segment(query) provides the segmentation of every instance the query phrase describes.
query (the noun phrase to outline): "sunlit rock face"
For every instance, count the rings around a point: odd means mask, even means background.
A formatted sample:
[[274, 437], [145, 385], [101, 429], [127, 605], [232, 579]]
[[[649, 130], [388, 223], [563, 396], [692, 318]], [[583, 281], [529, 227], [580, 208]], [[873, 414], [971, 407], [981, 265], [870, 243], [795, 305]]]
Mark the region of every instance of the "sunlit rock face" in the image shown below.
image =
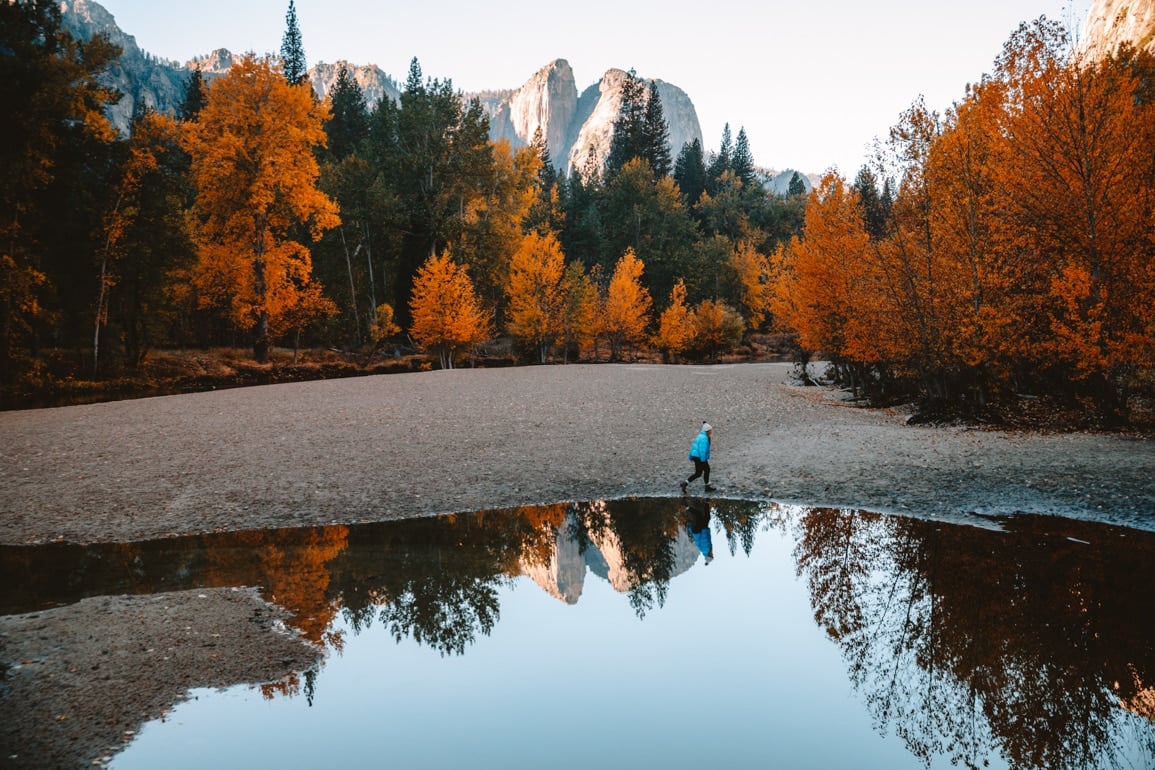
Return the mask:
[[99, 4], [85, 0], [61, 0], [62, 26], [76, 39], [89, 40], [98, 33], [104, 33], [111, 42], [122, 49], [121, 57], [107, 69], [100, 79], [102, 84], [117, 89], [122, 96], [119, 102], [109, 107], [107, 114], [112, 125], [123, 134], [127, 133], [134, 113], [142, 107], [161, 112], [172, 112], [183, 102], [189, 73], [174, 63], [161, 60], [141, 50], [132, 36], [122, 31], [117, 25], [113, 16]]
[[[572, 69], [566, 60], [558, 59], [546, 65], [516, 90], [492, 91], [465, 95], [477, 97], [491, 118], [491, 139], [507, 139], [514, 147], [529, 145], [539, 125], [546, 140], [551, 159], [559, 170], [583, 169], [590, 154], [600, 167], [608, 154], [614, 123], [620, 111], [622, 86], [627, 74], [620, 69], [611, 69], [596, 83], [588, 87], [579, 97]], [[684, 144], [703, 137], [694, 105], [685, 92], [673, 85], [657, 80], [657, 85], [669, 131], [672, 158], [676, 156]]]
[[1094, 0], [1090, 8], [1080, 43], [1082, 49], [1097, 57], [1107, 56], [1115, 52], [1122, 43], [1129, 43], [1138, 49], [1144, 49], [1155, 54], [1155, 0]]
[[[582, 169], [590, 155], [600, 168], [608, 154], [613, 125], [621, 108], [621, 90], [627, 73], [614, 68], [579, 95], [571, 65], [564, 59], [556, 59], [543, 67], [518, 88], [462, 95], [466, 98], [477, 97], [491, 119], [490, 135], [493, 140], [507, 139], [514, 148], [529, 145], [540, 126], [552, 160], [559, 170]], [[175, 113], [183, 103], [191, 71], [198, 68], [207, 83], [224, 74], [243, 57], [222, 48], [183, 64], [158, 58], [139, 49], [134, 38], [120, 29], [111, 13], [92, 0], [61, 0], [64, 27], [78, 39], [87, 40], [102, 32], [124, 52], [102, 77], [102, 83], [116, 88], [123, 97], [108, 110], [109, 119], [122, 134], [127, 134], [133, 113], [142, 106], [164, 113]], [[309, 70], [308, 77], [317, 95], [323, 98], [335, 84], [341, 64], [348, 66], [371, 108], [382, 98], [400, 99], [398, 83], [375, 66], [319, 62]], [[671, 157], [676, 157], [683, 145], [703, 138], [696, 110], [688, 95], [676, 86], [657, 79], [658, 90], [669, 129]]]
[[557, 162], [559, 150], [565, 147], [577, 105], [578, 95], [572, 69], [566, 60], [558, 59], [543, 67], [516, 90], [492, 91], [475, 94], [491, 117], [490, 135], [493, 140], [507, 139], [513, 147], [527, 146], [540, 126], [552, 158]]
[[[628, 566], [620, 536], [610, 530], [590, 534], [591, 547], [586, 550], [585, 561], [593, 574], [608, 581], [617, 593], [626, 593], [652, 576], [648, 574], [639, 574]], [[672, 552], [672, 560], [668, 577], [673, 578], [685, 572], [697, 562], [701, 555], [697, 548], [684, 530], [679, 530], [673, 539]]]
[[319, 62], [308, 70], [309, 81], [319, 98], [325, 98], [336, 84], [341, 67], [345, 66], [364, 95], [367, 106], [371, 109], [382, 99], [386, 97], [397, 102], [401, 96], [396, 82], [375, 65], [356, 65], [342, 60], [334, 63]]
[[[615, 121], [621, 110], [622, 89], [627, 73], [618, 69], [610, 69], [599, 82], [587, 88], [580, 96], [568, 143], [560, 157], [550, 148], [556, 164], [563, 157], [568, 168], [583, 169], [591, 153], [600, 167], [608, 155]], [[675, 159], [683, 146], [695, 140], [702, 141], [702, 133], [695, 107], [687, 94], [676, 86], [657, 79], [657, 88], [669, 130], [671, 157]]]
[[[198, 68], [207, 83], [227, 73], [243, 56], [221, 48], [182, 64], [157, 58], [139, 48], [134, 37], [120, 29], [111, 13], [92, 0], [61, 0], [62, 21], [65, 29], [77, 39], [90, 40], [95, 34], [104, 34], [123, 51], [121, 56], [101, 77], [102, 84], [116, 88], [122, 96], [119, 102], [109, 107], [107, 113], [111, 123], [121, 134], [127, 134], [133, 113], [142, 107], [165, 113], [176, 113], [184, 102], [191, 71]], [[344, 62], [329, 63], [319, 62], [308, 71], [309, 80], [318, 96], [323, 98], [335, 84], [342, 64], [346, 65], [365, 95], [367, 104], [371, 107], [384, 97], [399, 100], [399, 91], [396, 82], [375, 65], [355, 65]]]

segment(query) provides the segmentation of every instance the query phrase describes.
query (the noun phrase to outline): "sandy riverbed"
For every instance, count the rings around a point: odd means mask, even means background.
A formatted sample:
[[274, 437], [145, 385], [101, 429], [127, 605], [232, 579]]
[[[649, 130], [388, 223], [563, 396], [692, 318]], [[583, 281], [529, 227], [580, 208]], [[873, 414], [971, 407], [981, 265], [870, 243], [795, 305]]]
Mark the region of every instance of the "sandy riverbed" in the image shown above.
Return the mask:
[[[641, 496], [674, 496], [691, 466], [685, 454], [703, 418], [715, 425], [714, 482], [724, 496], [892, 512], [967, 522], [977, 514], [1046, 513], [1155, 530], [1155, 441], [1107, 435], [1011, 433], [955, 427], [911, 427], [903, 410], [865, 410], [848, 405], [837, 391], [793, 386], [785, 363], [727, 366], [588, 365], [445, 371], [290, 384], [63, 408], [0, 413], [0, 543], [27, 544], [52, 541], [115, 542], [197, 532], [369, 521], [550, 502]], [[251, 592], [194, 591], [151, 597], [96, 599], [31, 615], [0, 617], [0, 767], [80, 767], [104, 756], [142, 719], [177, 701], [189, 686], [214, 686], [215, 681], [268, 682], [300, 669], [316, 652], [277, 629], [276, 611]], [[225, 657], [230, 668], [219, 672], [214, 662]], [[159, 654], [165, 665], [144, 665]]]

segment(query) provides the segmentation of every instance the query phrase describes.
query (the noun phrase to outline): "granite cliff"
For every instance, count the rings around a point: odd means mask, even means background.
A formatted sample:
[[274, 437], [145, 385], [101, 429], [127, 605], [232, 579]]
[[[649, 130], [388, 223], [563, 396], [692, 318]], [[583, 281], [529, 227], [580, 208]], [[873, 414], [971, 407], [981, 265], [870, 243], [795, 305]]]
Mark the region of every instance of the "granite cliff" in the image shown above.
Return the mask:
[[1138, 49], [1155, 53], [1155, 0], [1094, 0], [1089, 10], [1080, 44], [1081, 48], [1094, 56], [1106, 56], [1112, 54], [1122, 43], [1129, 43]]
[[[614, 123], [620, 111], [622, 86], [627, 74], [620, 69], [611, 69], [597, 82], [587, 88], [579, 95], [572, 69], [566, 59], [557, 59], [543, 67], [518, 89], [509, 91], [493, 91], [464, 95], [478, 97], [491, 119], [491, 136], [495, 139], [507, 139], [514, 147], [529, 144], [540, 125], [555, 166], [562, 170], [582, 167], [591, 148], [600, 163], [608, 153]], [[672, 156], [676, 156], [684, 144], [703, 139], [700, 124], [693, 103], [685, 92], [671, 84], [657, 79], [657, 88], [669, 130]]]
[[[582, 166], [590, 146], [599, 160], [605, 160], [614, 121], [620, 109], [624, 72], [613, 68], [579, 95], [570, 63], [559, 58], [540, 69], [517, 89], [462, 94], [466, 98], [478, 97], [491, 119], [490, 138], [508, 140], [514, 147], [527, 145], [540, 125], [555, 166], [563, 170], [572, 165]], [[92, 0], [60, 0], [65, 28], [76, 37], [86, 40], [101, 32], [122, 48], [122, 56], [106, 73], [103, 80], [124, 94], [120, 102], [109, 108], [109, 118], [120, 132], [127, 133], [133, 113], [141, 106], [163, 112], [175, 112], [183, 101], [191, 71], [199, 68], [207, 82], [226, 72], [240, 56], [221, 48], [183, 64], [158, 58], [141, 50], [133, 37], [120, 29], [111, 13]], [[347, 65], [371, 106], [384, 97], [399, 100], [400, 92], [396, 81], [376, 66], [318, 62], [307, 72], [315, 92], [323, 98], [335, 83], [341, 64]], [[676, 156], [684, 144], [703, 137], [697, 115], [689, 95], [674, 85], [658, 80], [657, 85], [670, 131], [671, 153]]]

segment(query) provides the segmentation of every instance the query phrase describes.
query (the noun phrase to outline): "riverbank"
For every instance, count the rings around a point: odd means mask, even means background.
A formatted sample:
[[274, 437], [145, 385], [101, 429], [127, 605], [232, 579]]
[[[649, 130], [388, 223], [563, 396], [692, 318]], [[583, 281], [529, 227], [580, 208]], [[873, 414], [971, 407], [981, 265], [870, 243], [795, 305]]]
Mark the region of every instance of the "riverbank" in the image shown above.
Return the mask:
[[840, 390], [792, 385], [789, 364], [683, 366], [599, 364], [435, 371], [283, 384], [68, 407], [0, 413], [0, 486], [0, 541], [7, 543], [123, 541], [197, 532], [367, 521], [570, 500], [673, 495], [688, 471], [687, 448], [702, 419], [715, 425], [714, 480], [724, 496], [946, 517], [1024, 512], [1064, 515], [1144, 528], [1155, 526], [1155, 440], [1109, 434], [987, 430], [963, 426], [910, 426], [906, 410], [854, 408]]
[[[682, 366], [600, 364], [435, 371], [283, 384], [77, 406], [0, 413], [0, 543], [117, 542], [203, 532], [373, 521], [561, 501], [679, 495], [678, 483], [692, 470], [685, 454], [702, 420], [714, 425], [713, 482], [723, 496], [817, 506], [846, 507], [971, 523], [981, 514], [1045, 513], [1155, 530], [1155, 440], [1093, 433], [1002, 432], [959, 426], [910, 426], [906, 409], [858, 409], [839, 390], [792, 385], [790, 364]], [[81, 767], [107, 762], [145, 720], [161, 717], [192, 688], [246, 682], [291, 687], [322, 651], [283, 630], [281, 611], [250, 590], [207, 589], [143, 596], [89, 598], [72, 605], [0, 620], [0, 767]]]

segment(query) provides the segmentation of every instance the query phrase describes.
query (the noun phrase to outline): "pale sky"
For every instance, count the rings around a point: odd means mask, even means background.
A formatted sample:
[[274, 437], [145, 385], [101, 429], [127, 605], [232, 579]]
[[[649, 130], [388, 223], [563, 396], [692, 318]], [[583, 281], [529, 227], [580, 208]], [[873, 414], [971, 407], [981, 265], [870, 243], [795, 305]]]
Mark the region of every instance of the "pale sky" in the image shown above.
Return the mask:
[[[922, 94], [928, 106], [941, 112], [964, 96], [966, 85], [989, 73], [1006, 40], [1021, 22], [1043, 15], [1082, 28], [1090, 0], [952, 0], [842, 0], [712, 4], [646, 0], [582, 0], [570, 3], [519, 3], [508, 0], [387, 3], [366, 0], [295, 0], [308, 65], [344, 59], [356, 64], [375, 64], [402, 84], [415, 56], [425, 77], [451, 80], [455, 89], [467, 92], [518, 87], [543, 66], [558, 58], [569, 60], [580, 94], [611, 68], [635, 69], [640, 77], [661, 79], [684, 89], [697, 109], [707, 151], [717, 149], [726, 122], [734, 135], [744, 126], [757, 165], [818, 174], [833, 166], [852, 179], [863, 164], [875, 137], [884, 138], [903, 110]], [[279, 52], [289, 0], [208, 0], [176, 5], [156, 0], [98, 0], [145, 52], [183, 62], [217, 48], [262, 54]]]

